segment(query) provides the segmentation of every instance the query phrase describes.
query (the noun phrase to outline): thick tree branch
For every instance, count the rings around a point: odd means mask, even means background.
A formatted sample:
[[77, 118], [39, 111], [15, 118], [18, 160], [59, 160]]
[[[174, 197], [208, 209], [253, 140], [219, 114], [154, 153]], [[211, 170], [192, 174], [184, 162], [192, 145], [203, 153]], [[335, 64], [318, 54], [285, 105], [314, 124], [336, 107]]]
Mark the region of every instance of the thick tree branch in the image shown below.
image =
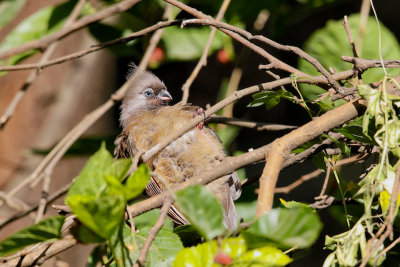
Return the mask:
[[271, 209], [273, 202], [273, 192], [274, 192], [279, 173], [283, 166], [285, 160], [293, 149], [306, 142], [313, 139], [321, 134], [350, 120], [358, 116], [359, 115], [360, 105], [359, 101], [357, 101], [352, 103], [351, 102], [329, 111], [321, 116], [308, 123], [284, 136], [274, 141], [271, 145], [271, 149], [266, 152], [266, 162], [263, 174], [260, 179], [260, 188], [257, 205], [256, 218], [258, 218]]

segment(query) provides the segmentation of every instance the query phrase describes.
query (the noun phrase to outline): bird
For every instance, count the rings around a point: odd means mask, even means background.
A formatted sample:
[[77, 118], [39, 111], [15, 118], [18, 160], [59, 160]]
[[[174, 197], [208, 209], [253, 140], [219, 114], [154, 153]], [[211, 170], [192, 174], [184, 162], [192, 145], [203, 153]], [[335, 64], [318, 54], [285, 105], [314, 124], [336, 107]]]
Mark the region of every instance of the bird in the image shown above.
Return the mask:
[[[120, 122], [123, 129], [120, 135], [116, 138], [114, 154], [115, 158], [133, 158], [136, 153], [144, 153], [159, 143], [168, 138], [176, 131], [187, 125], [188, 121], [204, 112], [201, 108], [188, 104], [178, 104], [171, 106], [167, 104], [173, 99], [164, 83], [151, 72], [138, 69], [133, 65], [130, 75], [134, 73], [135, 77], [127, 91], [121, 105]], [[178, 184], [200, 175], [217, 167], [226, 157], [221, 141], [216, 133], [207, 124], [201, 123], [184, 134], [179, 138], [172, 142], [146, 162], [151, 172], [151, 178], [146, 187], [146, 194], [151, 197], [167, 190], [173, 185]], [[241, 194], [240, 180], [236, 172], [232, 172], [231, 174], [221, 177], [205, 186], [213, 192], [223, 209], [223, 223], [228, 230], [234, 230], [237, 226], [237, 215], [234, 202]], [[174, 203], [168, 212], [168, 216], [178, 225], [190, 224], [188, 220]]]

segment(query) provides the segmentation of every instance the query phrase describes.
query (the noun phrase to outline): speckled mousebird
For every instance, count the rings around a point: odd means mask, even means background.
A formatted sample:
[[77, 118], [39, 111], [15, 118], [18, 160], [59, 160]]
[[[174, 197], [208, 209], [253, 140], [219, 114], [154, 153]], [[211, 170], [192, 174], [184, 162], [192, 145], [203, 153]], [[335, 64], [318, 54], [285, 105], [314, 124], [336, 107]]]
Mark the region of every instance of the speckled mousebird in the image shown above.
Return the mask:
[[[119, 158], [129, 158], [139, 151], [146, 152], [155, 145], [170, 137], [173, 133], [186, 125], [188, 121], [198, 114], [199, 107], [190, 105], [181, 105], [167, 106], [172, 98], [165, 85], [160, 79], [150, 72], [138, 70], [134, 66], [135, 79], [127, 91], [121, 107], [120, 123], [123, 128], [122, 133], [116, 138], [114, 155]], [[149, 196], [153, 196], [166, 190], [165, 182], [169, 185], [183, 182], [213, 169], [217, 167], [226, 156], [220, 140], [214, 131], [206, 125], [195, 127], [174, 141], [146, 162], [153, 174], [146, 188], [146, 192]], [[234, 202], [241, 194], [240, 182], [235, 171], [214, 181], [206, 186], [214, 193], [223, 207], [224, 219], [224, 224], [229, 231], [237, 227], [237, 217]], [[187, 219], [180, 213], [176, 206], [172, 206], [168, 214], [178, 225], [189, 223]]]

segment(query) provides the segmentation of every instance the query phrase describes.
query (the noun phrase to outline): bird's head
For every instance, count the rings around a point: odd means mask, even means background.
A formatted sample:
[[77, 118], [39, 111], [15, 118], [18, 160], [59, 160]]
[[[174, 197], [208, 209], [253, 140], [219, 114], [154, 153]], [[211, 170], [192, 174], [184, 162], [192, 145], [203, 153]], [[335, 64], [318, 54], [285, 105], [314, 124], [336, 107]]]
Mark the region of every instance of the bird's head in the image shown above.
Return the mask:
[[120, 121], [121, 121], [121, 125], [125, 127], [130, 117], [143, 111], [152, 110], [168, 104], [172, 100], [171, 96], [163, 82], [157, 77], [153, 74], [147, 71], [135, 70], [134, 74], [135, 77], [127, 91], [127, 92], [122, 104], [121, 116]]

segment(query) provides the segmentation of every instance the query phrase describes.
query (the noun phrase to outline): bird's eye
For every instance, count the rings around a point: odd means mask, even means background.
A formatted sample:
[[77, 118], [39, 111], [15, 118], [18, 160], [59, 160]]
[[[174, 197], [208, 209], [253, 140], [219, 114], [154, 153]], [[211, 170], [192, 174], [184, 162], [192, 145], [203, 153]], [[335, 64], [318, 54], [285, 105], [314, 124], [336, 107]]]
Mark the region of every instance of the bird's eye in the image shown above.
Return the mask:
[[144, 94], [146, 97], [150, 97], [153, 96], [154, 93], [152, 89], [150, 88], [146, 88], [148, 89], [144, 90]]

